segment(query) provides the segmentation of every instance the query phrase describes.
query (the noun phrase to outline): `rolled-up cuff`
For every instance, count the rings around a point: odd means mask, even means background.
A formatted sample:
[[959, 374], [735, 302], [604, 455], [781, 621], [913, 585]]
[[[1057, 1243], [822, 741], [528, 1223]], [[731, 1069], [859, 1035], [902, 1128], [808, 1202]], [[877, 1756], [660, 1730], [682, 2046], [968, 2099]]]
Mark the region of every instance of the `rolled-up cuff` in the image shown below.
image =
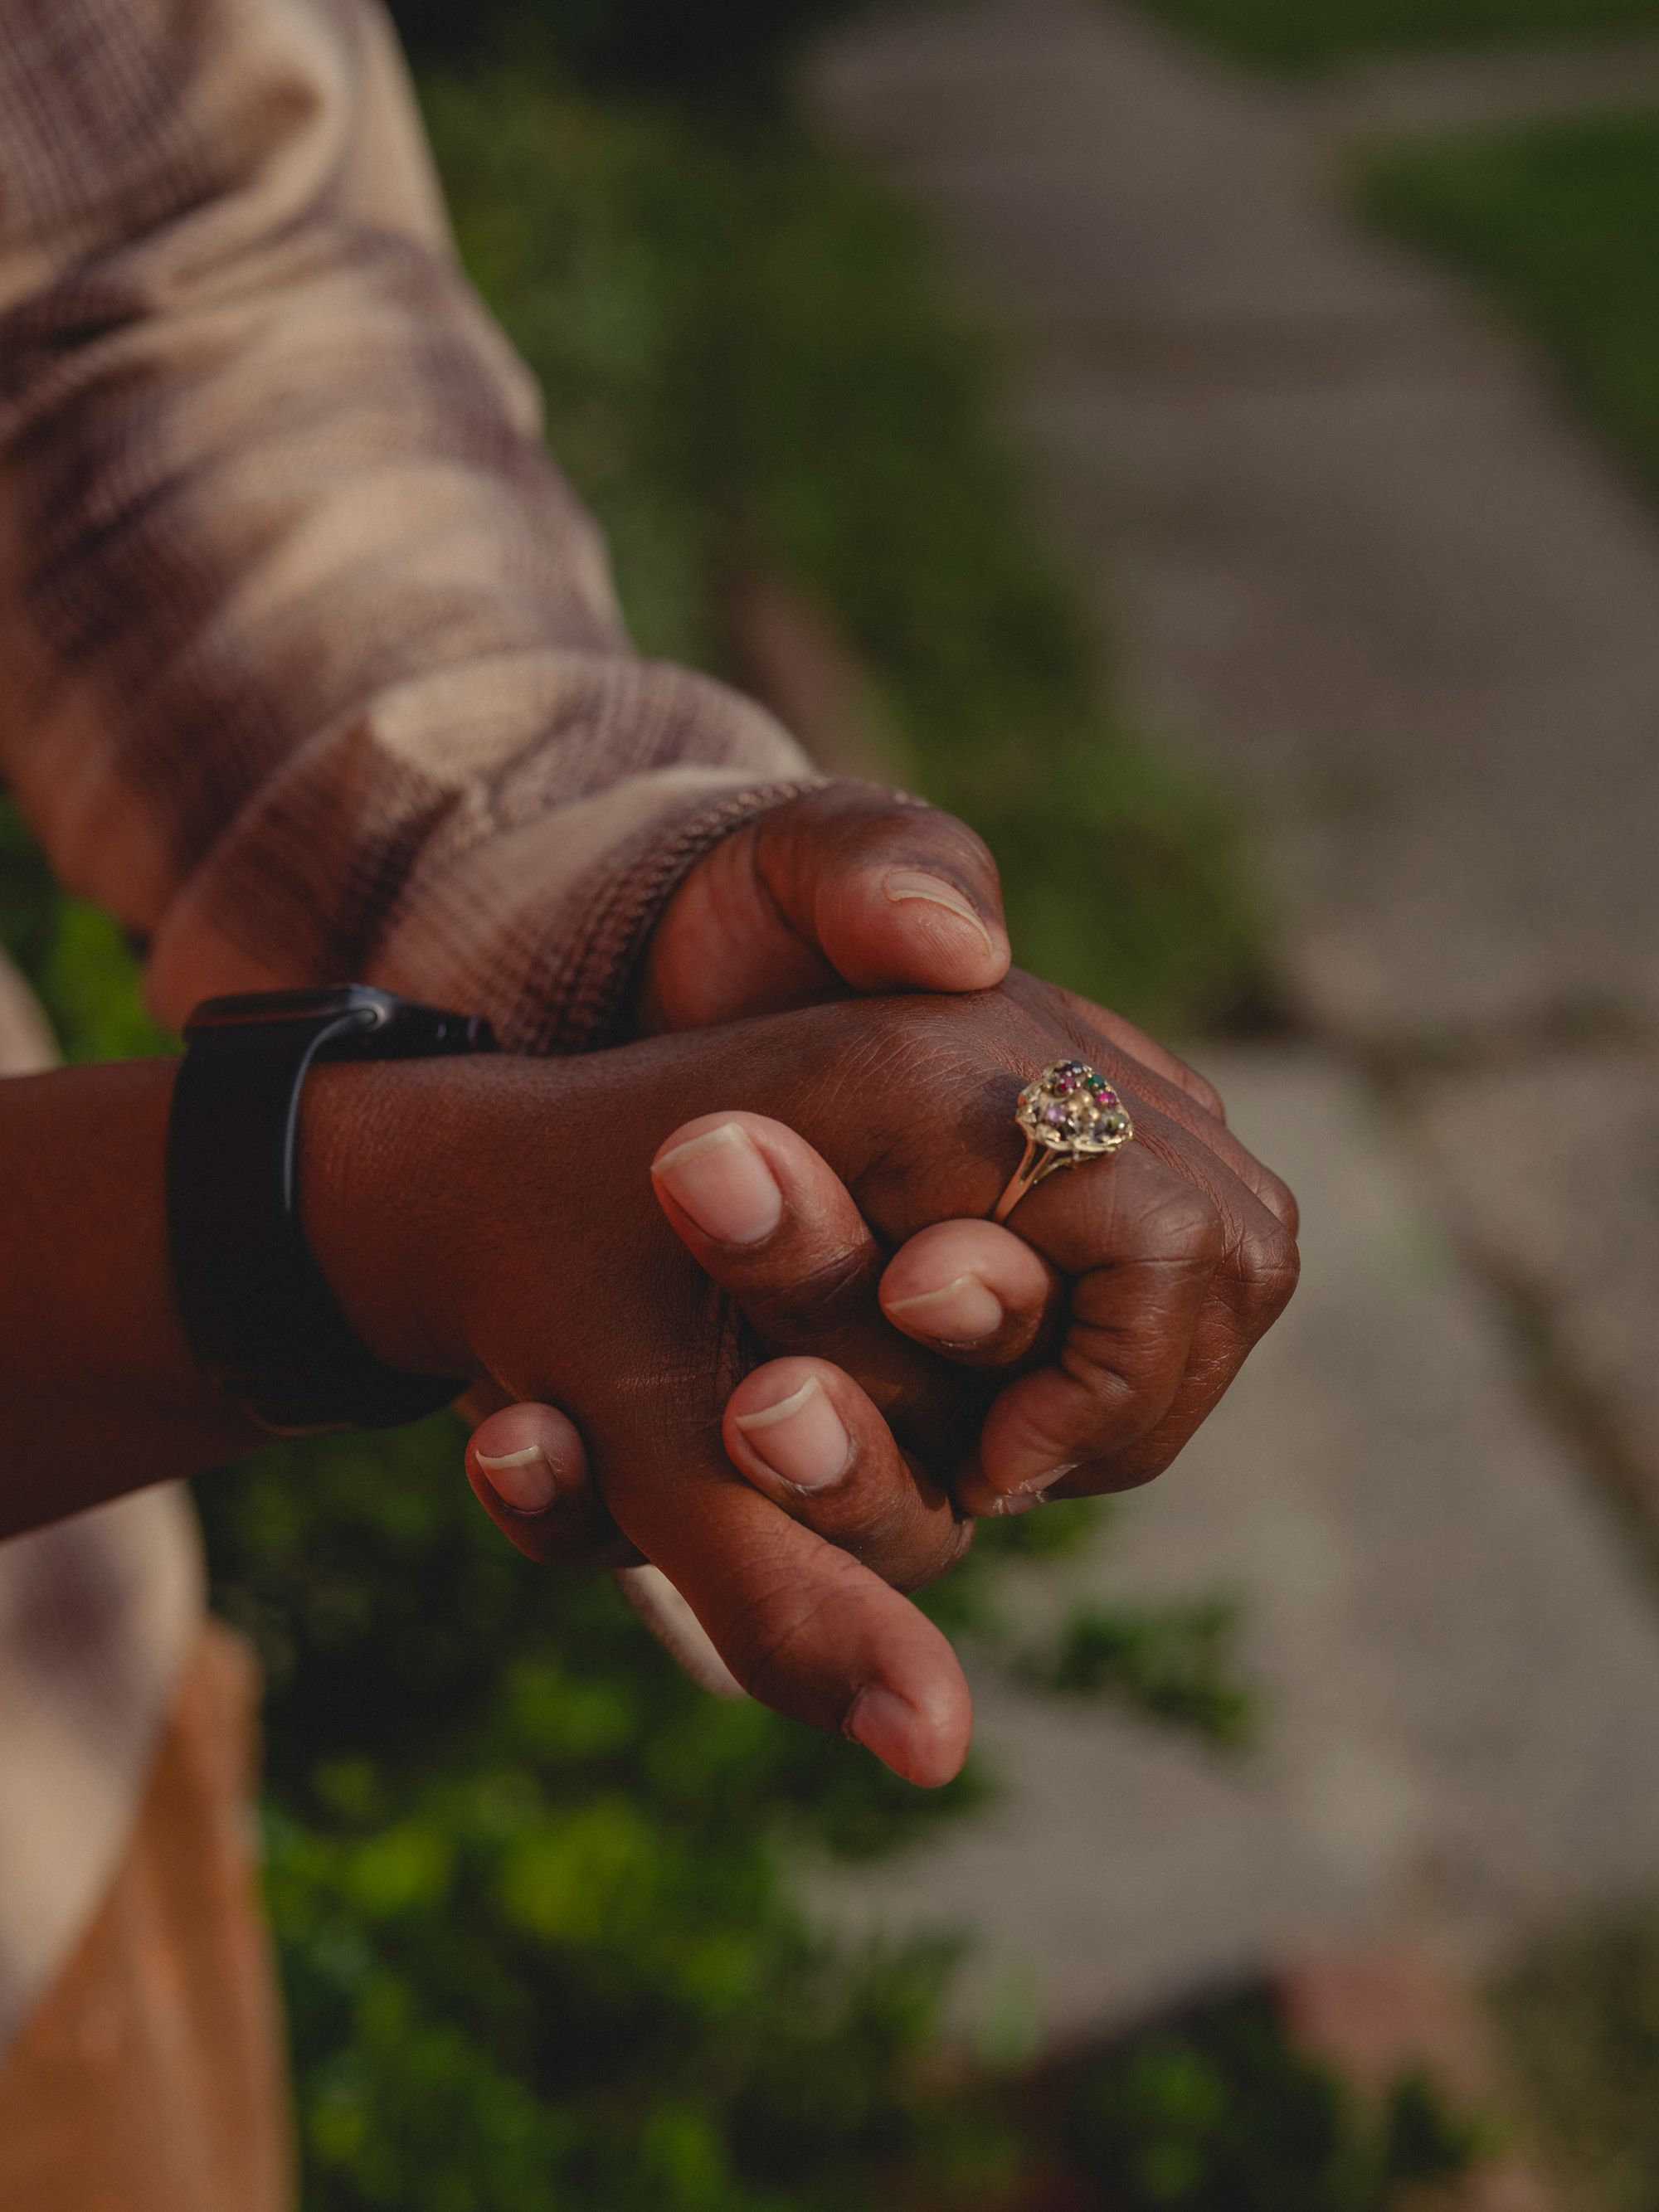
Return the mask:
[[665, 814], [609, 855], [566, 902], [561, 922], [546, 939], [543, 964], [526, 979], [519, 1005], [503, 1021], [503, 1040], [528, 1051], [579, 1053], [623, 1042], [641, 963], [656, 922], [688, 874], [713, 848], [744, 824], [812, 787], [817, 780], [808, 777], [745, 787]]
[[[641, 790], [627, 782], [549, 818], [492, 838], [458, 858], [442, 884], [434, 884], [374, 963], [377, 981], [489, 1016], [507, 1049], [572, 1054], [623, 1042], [644, 951], [659, 918], [689, 872], [724, 836], [822, 781], [810, 774], [758, 781], [723, 771], [687, 769], [652, 775], [649, 810], [641, 820]], [[590, 866], [572, 868], [571, 854], [584, 850], [595, 855]], [[480, 907], [491, 908], [491, 927], [479, 930]], [[617, 823], [632, 817], [625, 835], [615, 836]]]

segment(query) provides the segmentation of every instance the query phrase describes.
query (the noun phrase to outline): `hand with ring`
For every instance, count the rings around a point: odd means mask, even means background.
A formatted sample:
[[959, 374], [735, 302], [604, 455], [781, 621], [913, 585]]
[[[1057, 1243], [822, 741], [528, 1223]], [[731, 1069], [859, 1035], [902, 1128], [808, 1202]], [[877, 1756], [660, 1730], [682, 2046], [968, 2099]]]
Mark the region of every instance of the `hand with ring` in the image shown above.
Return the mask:
[[[522, 1549], [568, 1558], [576, 1515], [596, 1547], [621, 1538], [665, 1569], [743, 1683], [786, 1710], [870, 1737], [878, 1713], [905, 1712], [883, 1755], [918, 1778], [941, 1778], [960, 1759], [965, 1705], [953, 1661], [881, 1583], [911, 1588], [951, 1565], [966, 1536], [957, 1515], [1021, 1510], [1030, 1498], [1125, 1487], [1159, 1471], [1202, 1419], [1289, 1294], [1296, 1273], [1291, 1203], [1187, 1085], [1128, 1053], [1134, 1032], [1068, 995], [1017, 975], [998, 994], [852, 1003], [656, 1042], [559, 1069], [595, 1103], [628, 1061], [627, 1111], [586, 1154], [603, 1167], [574, 1192], [554, 1177], [553, 1159], [583, 1156], [561, 1141], [528, 1176], [519, 1298], [477, 1326], [483, 1363], [511, 1395], [559, 1404], [577, 1421], [597, 1481], [597, 1498], [566, 1443], [546, 1459], [558, 1496], [538, 1511], [508, 1504], [534, 1413], [518, 1407], [486, 1425], [468, 1462], [485, 1504]], [[1112, 1158], [1049, 1178], [1020, 1201], [1016, 1231], [987, 1221], [1024, 1147], [1013, 1109], [1030, 1077], [1068, 1057], [1098, 1068], [1132, 1116], [1136, 1139]], [[535, 1253], [562, 1249], [611, 1254], [618, 1267], [567, 1285], [539, 1282]], [[861, 1699], [871, 1655], [891, 1637], [908, 1651], [895, 1709]], [[704, 1276], [678, 1279], [642, 1206], [700, 1261]]]
[[[1247, 1311], [1260, 1297], [1270, 1302], [1280, 1258], [1253, 1232], [1263, 1206], [1293, 1241], [1296, 1206], [1288, 1188], [1231, 1136], [1214, 1088], [1177, 1057], [1122, 1018], [1030, 976], [1010, 972], [997, 870], [983, 842], [955, 817], [868, 785], [826, 785], [752, 821], [711, 850], [681, 887], [653, 934], [641, 998], [646, 1032], [690, 1030], [861, 991], [976, 992], [994, 988], [1048, 1019], [1132, 1099], [1145, 1097], [1178, 1137], [1165, 1146], [1169, 1164], [1218, 1206], [1236, 1264], [1238, 1328], [1218, 1317], [1218, 1397], [1252, 1338]], [[558, 1458], [565, 1497], [580, 1498], [586, 1482], [580, 1444], [568, 1425], [523, 1407], [493, 1416], [477, 1449], [527, 1496], [547, 1482], [537, 1437]], [[785, 1238], [751, 1255], [750, 1281], [796, 1316], [791, 1342], [804, 1353], [832, 1350], [831, 1301], [815, 1322], [813, 1285], [791, 1278], [798, 1249]], [[981, 1266], [988, 1285], [1011, 1270], [1010, 1294], [1030, 1279], [1009, 1242], [973, 1233], [959, 1249], [934, 1242], [915, 1256], [924, 1274], [951, 1255]], [[585, 1546], [585, 1516], [548, 1505], [539, 1539], [544, 1558]], [[834, 1210], [823, 1166], [790, 1199], [803, 1221], [817, 1207], [827, 1222]], [[988, 1366], [1016, 1358], [1003, 1330], [949, 1356]], [[1090, 1458], [1087, 1420], [1066, 1425], [1053, 1465]], [[976, 1510], [994, 1510], [1000, 1494], [965, 1480], [963, 1493]], [[927, 1304], [915, 1308], [908, 1333], [921, 1336]], [[1158, 1471], [1158, 1447], [1146, 1455], [1146, 1474]], [[919, 1297], [945, 1289], [917, 1278]]]

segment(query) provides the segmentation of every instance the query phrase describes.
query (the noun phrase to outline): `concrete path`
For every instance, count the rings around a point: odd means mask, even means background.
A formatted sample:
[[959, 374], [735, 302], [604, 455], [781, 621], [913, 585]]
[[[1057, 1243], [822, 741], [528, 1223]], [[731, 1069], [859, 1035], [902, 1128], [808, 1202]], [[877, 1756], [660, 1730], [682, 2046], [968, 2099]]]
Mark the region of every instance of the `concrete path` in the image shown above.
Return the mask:
[[1309, 1201], [1304, 1294], [1229, 1409], [1092, 1568], [1109, 1587], [1233, 1585], [1244, 1595], [1272, 1724], [1261, 1753], [1233, 1769], [1093, 1711], [1058, 1717], [988, 1689], [985, 1735], [1016, 1784], [1002, 1809], [943, 1851], [858, 1886], [846, 1909], [881, 1917], [957, 1914], [981, 1930], [987, 1974], [1021, 1960], [1050, 2028], [1097, 2025], [1300, 1944], [1410, 1929], [1483, 1952], [1554, 1914], [1659, 1873], [1659, 1620], [1649, 1575], [1659, 1509], [1659, 1367], [1646, 1352], [1659, 1283], [1659, 522], [1556, 404], [1533, 364], [1454, 283], [1354, 228], [1332, 191], [1330, 94], [1297, 96], [1208, 61], [1109, 0], [974, 0], [864, 29], [826, 54], [814, 88], [824, 119], [933, 211], [965, 285], [1012, 342], [1011, 412], [1048, 525], [1111, 641], [1114, 694], [1144, 728], [1217, 774], [1247, 809], [1290, 986], [1316, 1044], [1234, 1069], [1244, 1127]]
[[[1659, 1868], [1659, 1642], [1650, 1598], [1615, 1529], [1585, 1497], [1570, 1455], [1531, 1412], [1498, 1316], [1448, 1247], [1407, 1157], [1355, 1079], [1316, 1054], [1222, 1056], [1216, 1067], [1241, 1133], [1293, 1162], [1308, 1216], [1306, 1291], [1260, 1352], [1232, 1401], [1161, 1486], [1125, 1505], [1098, 1554], [1071, 1579], [1104, 1595], [1237, 1592], [1247, 1626], [1243, 1668], [1258, 1692], [1265, 1735], [1249, 1754], [1215, 1753], [1091, 1703], [1065, 1708], [979, 1683], [981, 1741], [1011, 1790], [1000, 1808], [852, 1893], [878, 1921], [955, 1918], [982, 1936], [970, 2002], [1029, 1980], [1036, 2012], [1054, 2033], [1085, 2029], [1302, 1948], [1410, 1934], [1480, 1957], [1537, 1917], [1637, 1882]], [[1046, 1574], [1030, 1599], [1052, 1607], [1055, 1586]]]
[[1282, 918], [1285, 964], [1310, 1012], [1334, 1033], [1411, 1045], [1577, 1018], [1615, 1002], [1659, 1021], [1659, 902], [1653, 895], [1652, 824], [1659, 817], [1659, 525], [1455, 285], [1384, 243], [1361, 237], [1326, 191], [1324, 140], [1286, 94], [1205, 61], [1107, 0], [981, 0], [874, 30], [836, 54], [821, 77], [823, 106], [839, 128], [935, 209], [969, 283], [1023, 346], [1017, 408], [1049, 514], [1115, 653], [1117, 693], [1146, 727], [1190, 748], [1229, 780], [1254, 811]]

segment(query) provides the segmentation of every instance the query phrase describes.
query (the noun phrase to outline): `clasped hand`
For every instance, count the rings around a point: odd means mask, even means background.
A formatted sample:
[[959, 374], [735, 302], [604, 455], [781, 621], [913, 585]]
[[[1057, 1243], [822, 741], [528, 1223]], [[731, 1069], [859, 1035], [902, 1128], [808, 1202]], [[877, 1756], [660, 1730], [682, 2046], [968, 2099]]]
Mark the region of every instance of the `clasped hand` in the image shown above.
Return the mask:
[[[441, 1301], [402, 1316], [395, 1349], [487, 1377], [519, 1405], [489, 1421], [469, 1449], [469, 1472], [491, 1516], [534, 1558], [652, 1560], [682, 1594], [740, 1684], [783, 1712], [853, 1735], [915, 1781], [941, 1782], [960, 1766], [971, 1725], [968, 1691], [950, 1645], [905, 1596], [960, 1558], [976, 1516], [1137, 1485], [1162, 1472], [1209, 1413], [1295, 1286], [1295, 1208], [1287, 1191], [1230, 1135], [1209, 1086], [1115, 1016], [1017, 971], [959, 995], [848, 998], [845, 988], [907, 982], [974, 947], [927, 914], [920, 953], [859, 957], [893, 921], [867, 883], [933, 871], [995, 918], [994, 872], [959, 823], [866, 797], [840, 847], [819, 828], [804, 881], [817, 915], [868, 917], [875, 931], [805, 931], [793, 921], [769, 972], [762, 931], [739, 908], [760, 871], [723, 848], [727, 924], [747, 965], [735, 1004], [793, 995], [836, 989], [839, 1001], [731, 1021], [704, 878], [681, 897], [703, 902], [696, 1018], [720, 1021], [573, 1061], [387, 1070], [386, 1110], [428, 1133], [428, 1191], [444, 1191], [442, 1245], [453, 1256]], [[1018, 1088], [1047, 1062], [1074, 1054], [1098, 1065], [1129, 1101], [1138, 1139], [1116, 1158], [1053, 1177], [1024, 1200], [1006, 1230], [985, 1219], [1020, 1154], [1012, 1110]], [[515, 1511], [478, 1466], [529, 1443], [542, 1443], [556, 1493], [540, 1512]], [[659, 1022], [674, 1020], [673, 975], [650, 979]], [[836, 793], [821, 801], [834, 823], [849, 801]]]

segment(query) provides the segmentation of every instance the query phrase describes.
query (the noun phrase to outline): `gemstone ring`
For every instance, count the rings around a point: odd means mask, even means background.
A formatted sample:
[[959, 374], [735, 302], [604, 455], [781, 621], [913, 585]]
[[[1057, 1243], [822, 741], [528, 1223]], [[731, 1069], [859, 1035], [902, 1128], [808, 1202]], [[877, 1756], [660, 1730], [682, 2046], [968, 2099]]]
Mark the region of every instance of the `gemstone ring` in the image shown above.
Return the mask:
[[1020, 1092], [1014, 1116], [1026, 1139], [1024, 1156], [992, 1212], [991, 1219], [1004, 1223], [1024, 1196], [1050, 1174], [1089, 1160], [1109, 1157], [1133, 1140], [1134, 1132], [1129, 1114], [1114, 1087], [1091, 1066], [1074, 1059], [1051, 1064]]

